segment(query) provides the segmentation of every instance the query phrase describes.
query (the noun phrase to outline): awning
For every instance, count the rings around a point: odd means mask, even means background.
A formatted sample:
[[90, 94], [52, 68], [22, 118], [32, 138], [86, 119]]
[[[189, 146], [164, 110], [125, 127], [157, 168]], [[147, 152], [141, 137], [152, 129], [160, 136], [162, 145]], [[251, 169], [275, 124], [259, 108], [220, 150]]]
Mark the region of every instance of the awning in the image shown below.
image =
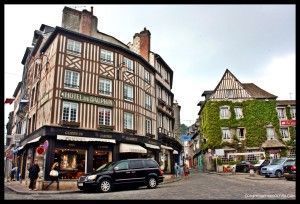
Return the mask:
[[85, 137], [68, 136], [64, 135], [57, 135], [57, 139], [59, 140], [74, 141], [88, 142], [92, 141], [107, 142], [112, 143], [116, 143], [116, 140], [114, 139], [99, 138]]
[[136, 153], [147, 153], [147, 150], [144, 148], [138, 145], [129, 144], [121, 143], [120, 142], [119, 151], [121, 153], [125, 153], [129, 152]]
[[170, 150], [174, 150], [172, 149], [174, 148], [166, 146], [162, 145], [161, 144], [161, 148]]
[[145, 146], [153, 149], [160, 149], [160, 147], [158, 146], [146, 143], [145, 142]]
[[229, 153], [227, 154], [227, 158], [229, 158], [229, 156], [233, 156], [244, 155], [259, 155], [263, 154], [265, 157], [265, 152], [247, 152], [243, 153]]
[[40, 140], [41, 136], [38, 137], [28, 142], [27, 143], [27, 144], [37, 142]]
[[174, 149], [173, 154], [178, 154], [178, 152], [179, 151], [175, 150]]

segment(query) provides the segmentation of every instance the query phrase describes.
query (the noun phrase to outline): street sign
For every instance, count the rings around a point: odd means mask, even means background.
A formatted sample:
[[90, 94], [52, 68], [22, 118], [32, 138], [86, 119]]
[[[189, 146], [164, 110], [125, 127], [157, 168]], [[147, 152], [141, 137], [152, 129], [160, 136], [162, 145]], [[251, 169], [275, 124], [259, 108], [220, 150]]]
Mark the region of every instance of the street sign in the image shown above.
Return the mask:
[[181, 135], [180, 139], [181, 137], [181, 141], [190, 141], [191, 139], [192, 138], [188, 135]]

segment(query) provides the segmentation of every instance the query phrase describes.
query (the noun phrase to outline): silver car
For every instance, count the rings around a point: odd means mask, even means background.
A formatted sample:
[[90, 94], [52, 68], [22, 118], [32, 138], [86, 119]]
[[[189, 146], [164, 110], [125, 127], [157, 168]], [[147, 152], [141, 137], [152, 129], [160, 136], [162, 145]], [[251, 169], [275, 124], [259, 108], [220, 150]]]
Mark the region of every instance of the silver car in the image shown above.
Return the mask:
[[278, 178], [282, 176], [284, 171], [283, 167], [284, 167], [285, 162], [294, 160], [290, 158], [282, 157], [284, 158], [274, 159], [272, 160], [269, 165], [265, 166], [261, 168], [261, 175], [265, 175], [265, 177], [278, 177]]

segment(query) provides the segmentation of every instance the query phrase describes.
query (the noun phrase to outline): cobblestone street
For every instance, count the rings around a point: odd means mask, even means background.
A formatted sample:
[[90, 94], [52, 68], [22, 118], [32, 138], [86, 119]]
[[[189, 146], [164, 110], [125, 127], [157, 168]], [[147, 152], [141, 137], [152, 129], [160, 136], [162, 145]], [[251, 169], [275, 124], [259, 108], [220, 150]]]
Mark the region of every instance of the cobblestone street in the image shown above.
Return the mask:
[[233, 199], [241, 200], [248, 199], [295, 199], [295, 181], [286, 181], [283, 177], [282, 179], [274, 178], [265, 179], [262, 177], [256, 175], [257, 179], [249, 179], [249, 175], [223, 175], [203, 173], [195, 173], [188, 178], [175, 182], [161, 185], [156, 189], [150, 190], [145, 188], [141, 188], [137, 190], [120, 190], [109, 193], [88, 193], [78, 192], [62, 194], [26, 194], [28, 195], [17, 194], [5, 187], [5, 199], [66, 199], [103, 200], [142, 199], [166, 199], [170, 200], [175, 199]]

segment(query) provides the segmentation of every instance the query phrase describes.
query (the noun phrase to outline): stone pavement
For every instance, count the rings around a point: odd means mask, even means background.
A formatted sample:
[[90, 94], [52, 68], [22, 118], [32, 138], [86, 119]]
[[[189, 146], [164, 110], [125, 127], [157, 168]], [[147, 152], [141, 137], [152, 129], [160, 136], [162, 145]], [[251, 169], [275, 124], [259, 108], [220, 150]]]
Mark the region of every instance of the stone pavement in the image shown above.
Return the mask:
[[[80, 190], [61, 190], [57, 191], [55, 190], [53, 191], [49, 190], [45, 191], [41, 190], [35, 191], [29, 190], [29, 188], [28, 188], [23, 185], [18, 181], [6, 182], [6, 180], [4, 186], [15, 192], [19, 194], [64, 194], [69, 193], [80, 192]], [[175, 178], [175, 176], [171, 174], [166, 174], [165, 173], [164, 178], [165, 176], [163, 184], [165, 184], [175, 182], [181, 180], [181, 177], [177, 178]], [[55, 183], [54, 185], [56, 185]]]

